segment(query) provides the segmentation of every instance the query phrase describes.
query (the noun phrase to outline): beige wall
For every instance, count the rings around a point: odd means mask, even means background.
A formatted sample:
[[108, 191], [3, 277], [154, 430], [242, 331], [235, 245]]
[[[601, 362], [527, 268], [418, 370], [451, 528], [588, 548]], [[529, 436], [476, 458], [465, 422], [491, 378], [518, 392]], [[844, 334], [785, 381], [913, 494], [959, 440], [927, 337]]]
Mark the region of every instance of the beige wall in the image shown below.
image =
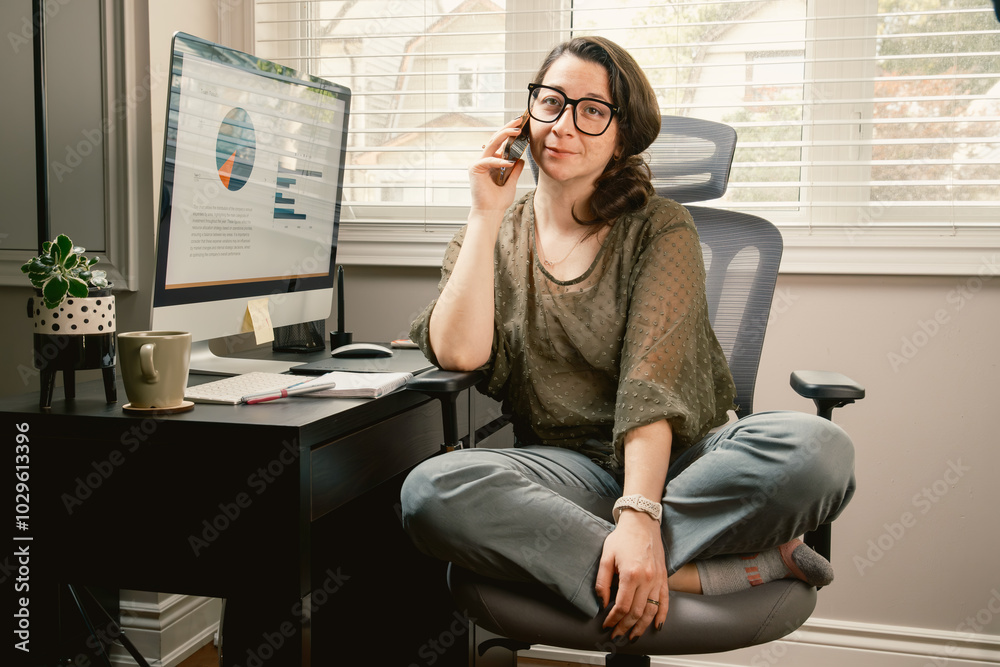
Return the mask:
[[[1000, 360], [997, 332], [1000, 327], [1000, 276], [984, 283], [977, 278], [781, 276], [778, 288], [785, 312], [775, 315], [766, 340], [758, 386], [757, 409], [809, 408], [788, 386], [788, 371], [805, 367], [842, 371], [864, 385], [868, 395], [863, 401], [836, 411], [834, 419], [851, 433], [856, 443], [858, 490], [854, 502], [834, 527], [834, 560], [839, 581], [820, 596], [819, 617], [954, 631], [967, 618], [986, 608], [999, 584], [1000, 545], [995, 532], [1000, 493], [996, 478], [1000, 465], [993, 405]], [[994, 614], [984, 633], [1000, 636], [1000, 614]]]

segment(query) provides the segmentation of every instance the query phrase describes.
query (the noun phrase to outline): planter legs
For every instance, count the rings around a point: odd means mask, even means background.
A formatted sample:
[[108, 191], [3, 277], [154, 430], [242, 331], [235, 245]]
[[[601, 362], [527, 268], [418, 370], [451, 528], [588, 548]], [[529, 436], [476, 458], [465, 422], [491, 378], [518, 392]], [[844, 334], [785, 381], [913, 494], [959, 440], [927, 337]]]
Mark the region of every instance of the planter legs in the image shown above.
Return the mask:
[[40, 407], [43, 409], [50, 409], [53, 396], [56, 376], [56, 370], [52, 369], [42, 369], [40, 377], [41, 386], [40, 397]]
[[[56, 378], [58, 369], [41, 369], [40, 374], [40, 408], [49, 409], [53, 400]], [[102, 373], [106, 398], [107, 403], [117, 403], [116, 366], [102, 367]], [[75, 369], [63, 369], [64, 387], [64, 394], [67, 399], [75, 398]]]
[[107, 403], [117, 403], [116, 366], [110, 366], [102, 369], [106, 399]]

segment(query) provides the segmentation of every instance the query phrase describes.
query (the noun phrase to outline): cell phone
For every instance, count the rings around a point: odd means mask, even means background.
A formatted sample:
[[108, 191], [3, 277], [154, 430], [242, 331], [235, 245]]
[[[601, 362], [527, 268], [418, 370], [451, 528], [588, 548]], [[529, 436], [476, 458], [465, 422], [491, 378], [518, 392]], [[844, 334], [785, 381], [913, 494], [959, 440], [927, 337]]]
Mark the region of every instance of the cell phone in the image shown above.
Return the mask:
[[[529, 114], [527, 109], [521, 117], [520, 131], [517, 136], [507, 141], [502, 152], [502, 159], [516, 162], [523, 154], [529, 144]], [[506, 167], [492, 170], [492, 175], [494, 182], [498, 185], [503, 186], [512, 171], [512, 167], [509, 168]]]

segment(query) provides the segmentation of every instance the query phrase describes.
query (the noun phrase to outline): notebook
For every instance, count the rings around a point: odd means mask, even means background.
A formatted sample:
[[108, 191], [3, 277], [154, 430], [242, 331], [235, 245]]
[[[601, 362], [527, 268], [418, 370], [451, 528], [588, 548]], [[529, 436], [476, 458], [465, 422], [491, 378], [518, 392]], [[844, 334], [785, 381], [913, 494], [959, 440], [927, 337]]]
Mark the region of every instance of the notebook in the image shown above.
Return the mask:
[[359, 398], [377, 398], [403, 387], [414, 375], [409, 372], [379, 372], [371, 373], [334, 371], [311, 379], [296, 386], [297, 389], [307, 388], [311, 385], [319, 385], [334, 383], [335, 387], [303, 395], [305, 397], [336, 397]]

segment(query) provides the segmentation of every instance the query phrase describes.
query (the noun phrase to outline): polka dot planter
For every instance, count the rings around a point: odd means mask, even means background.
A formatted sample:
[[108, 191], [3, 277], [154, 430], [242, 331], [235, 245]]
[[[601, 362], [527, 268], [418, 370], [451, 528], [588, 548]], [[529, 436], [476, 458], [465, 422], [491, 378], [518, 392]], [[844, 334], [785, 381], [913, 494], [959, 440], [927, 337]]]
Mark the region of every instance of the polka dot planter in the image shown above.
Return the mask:
[[112, 333], [116, 331], [115, 302], [114, 296], [108, 295], [84, 298], [68, 298], [55, 309], [46, 308], [40, 299], [32, 299], [33, 313], [34, 333], [54, 335], [75, 335]]
[[55, 310], [45, 307], [40, 296], [28, 299], [28, 315], [33, 324], [34, 365], [41, 373], [41, 389], [40, 404], [42, 408], [50, 409], [57, 371], [63, 371], [65, 398], [75, 398], [75, 370], [102, 369], [107, 403], [114, 403], [117, 399], [115, 363], [116, 357], [116, 324], [115, 299], [109, 287], [98, 290], [92, 288], [90, 296], [83, 298], [68, 297]]

